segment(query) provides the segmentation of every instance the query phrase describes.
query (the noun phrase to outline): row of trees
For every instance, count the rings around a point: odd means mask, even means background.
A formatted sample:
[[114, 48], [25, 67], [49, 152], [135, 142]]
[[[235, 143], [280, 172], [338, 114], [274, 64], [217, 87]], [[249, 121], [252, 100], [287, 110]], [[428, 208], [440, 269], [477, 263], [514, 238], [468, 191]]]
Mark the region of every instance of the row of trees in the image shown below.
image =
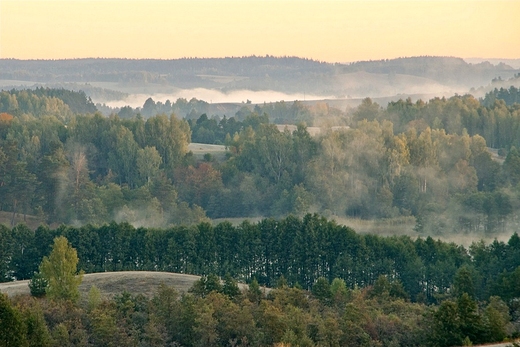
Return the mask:
[[73, 91], [61, 88], [59, 89], [38, 87], [34, 89], [0, 91], [0, 112], [7, 112], [19, 116], [23, 114], [42, 115], [53, 115], [61, 119], [67, 119], [73, 114], [79, 114], [94, 113], [98, 110], [91, 99], [82, 91]]
[[65, 236], [78, 251], [79, 267], [87, 273], [126, 270], [156, 270], [200, 275], [213, 273], [223, 277], [226, 273], [241, 281], [250, 281], [254, 276], [262, 284], [273, 286], [282, 275], [289, 284], [298, 284], [309, 290], [320, 276], [331, 282], [334, 278], [342, 278], [350, 288], [371, 286], [382, 274], [392, 281], [400, 281], [407, 296], [418, 302], [435, 302], [451, 292], [460, 269], [465, 269], [468, 294], [480, 300], [486, 300], [494, 294], [509, 302], [518, 296], [517, 286], [520, 280], [520, 238], [515, 233], [507, 243], [495, 241], [491, 244], [475, 243], [468, 249], [428, 238], [393, 237], [389, 238], [357, 234], [351, 229], [314, 215], [308, 215], [302, 219], [288, 217], [282, 220], [267, 219], [255, 224], [245, 222], [235, 227], [226, 221], [215, 226], [205, 223], [190, 227], [177, 227], [166, 229], [137, 229], [126, 223], [95, 227], [90, 225], [79, 228], [63, 226], [54, 230], [42, 226], [34, 232], [22, 225], [9, 229], [4, 227], [0, 228], [0, 267], [2, 281], [31, 278], [45, 255], [49, 253], [52, 241], [57, 236]]

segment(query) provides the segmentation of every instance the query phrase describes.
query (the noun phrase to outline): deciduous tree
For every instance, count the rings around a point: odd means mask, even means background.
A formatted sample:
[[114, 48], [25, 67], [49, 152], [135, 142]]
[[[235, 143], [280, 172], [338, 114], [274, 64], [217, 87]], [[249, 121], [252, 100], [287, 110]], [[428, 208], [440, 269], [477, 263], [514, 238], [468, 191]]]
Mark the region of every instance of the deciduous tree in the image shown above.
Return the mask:
[[62, 236], [55, 238], [53, 248], [49, 256], [44, 258], [40, 266], [40, 271], [44, 277], [48, 280], [47, 294], [51, 299], [58, 300], [66, 300], [77, 301], [79, 298], [79, 286], [82, 280], [83, 273], [81, 271], [78, 275], [77, 268], [78, 258], [76, 250], [70, 245], [65, 237]]

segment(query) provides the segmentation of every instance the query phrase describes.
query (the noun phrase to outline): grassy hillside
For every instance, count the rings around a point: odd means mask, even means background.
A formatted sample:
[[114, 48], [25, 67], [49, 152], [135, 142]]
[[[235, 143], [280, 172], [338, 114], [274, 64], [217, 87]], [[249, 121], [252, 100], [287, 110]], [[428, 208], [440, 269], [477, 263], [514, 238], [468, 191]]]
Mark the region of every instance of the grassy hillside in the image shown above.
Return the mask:
[[[197, 276], [174, 273], [142, 271], [124, 271], [120, 272], [109, 272], [88, 274], [84, 275], [83, 281], [79, 288], [84, 299], [91, 287], [95, 285], [104, 297], [109, 298], [121, 293], [127, 291], [135, 295], [140, 294], [151, 297], [155, 294], [156, 290], [161, 283], [172, 286], [180, 292], [185, 292], [201, 277]], [[0, 283], [0, 292], [6, 293], [11, 296], [18, 295], [29, 294], [28, 281], [15, 281], [17, 282]]]
[[[129, 292], [135, 295], [141, 294], [148, 297], [152, 297], [156, 292], [161, 283], [174, 288], [179, 292], [183, 293], [188, 291], [193, 285], [193, 283], [200, 279], [200, 276], [190, 275], [177, 273], [146, 271], [121, 271], [119, 272], [110, 272], [86, 274], [83, 278], [80, 288], [81, 296], [84, 301], [87, 297], [88, 293], [92, 286], [96, 286], [100, 291], [103, 298], [111, 298], [125, 291]], [[10, 296], [23, 295], [31, 294], [28, 285], [28, 280], [14, 282], [0, 283], [0, 293], [5, 293]], [[241, 290], [245, 289], [248, 285], [240, 283], [238, 285]]]

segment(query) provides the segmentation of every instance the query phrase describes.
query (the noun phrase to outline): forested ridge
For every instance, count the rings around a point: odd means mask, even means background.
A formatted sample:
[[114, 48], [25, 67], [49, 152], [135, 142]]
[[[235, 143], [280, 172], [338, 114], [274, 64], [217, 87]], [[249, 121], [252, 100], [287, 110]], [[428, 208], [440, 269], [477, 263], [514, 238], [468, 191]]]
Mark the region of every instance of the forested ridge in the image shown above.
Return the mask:
[[[484, 105], [489, 106], [493, 104], [497, 100], [503, 100], [507, 105], [520, 104], [520, 89], [514, 86], [510, 86], [508, 89], [503, 87], [499, 89], [495, 87], [493, 90], [486, 94], [482, 102]], [[520, 74], [515, 77], [520, 79]]]
[[487, 62], [476, 64], [468, 64], [463, 59], [454, 57], [423, 56], [369, 61], [361, 61], [345, 64], [337, 63], [333, 64], [314, 60], [294, 57], [254, 56], [242, 57], [210, 58], [189, 58], [168, 60], [152, 59], [100, 59], [34, 60], [0, 59], [0, 78], [10, 80], [68, 81], [72, 80], [81, 81], [101, 80], [108, 81], [148, 81], [174, 78], [178, 76], [194, 76], [203, 74], [249, 76], [258, 76], [263, 77], [267, 74], [272, 74], [272, 77], [293, 78], [299, 74], [318, 75], [329, 75], [340, 72], [366, 71], [376, 73], [394, 73], [429, 77], [439, 80], [461, 81], [470, 78], [490, 80], [500, 73], [515, 71], [512, 67], [502, 63], [495, 66]]
[[[303, 93], [345, 98], [349, 96], [383, 96], [416, 89], [418, 82], [425, 94], [433, 85], [437, 91], [448, 90], [439, 86], [449, 86], [449, 90], [466, 90], [486, 85], [493, 79], [501, 78], [509, 79], [519, 71], [503, 63], [496, 65], [485, 62], [474, 64], [466, 63], [463, 59], [454, 57], [431, 57], [425, 56], [347, 63], [329, 63], [295, 57], [249, 56], [243, 57], [209, 58], [190, 58], [166, 60], [154, 59], [103, 59], [33, 60], [0, 59], [0, 79], [11, 80], [14, 85], [37, 83], [60, 83], [97, 84], [110, 89], [127, 92], [141, 88], [140, 93], [156, 90], [161, 93], [169, 93], [178, 88], [206, 88], [223, 91], [233, 91], [248, 90], [263, 91], [268, 90], [289, 93]], [[366, 83], [359, 78], [363, 76], [377, 77], [377, 82]]]

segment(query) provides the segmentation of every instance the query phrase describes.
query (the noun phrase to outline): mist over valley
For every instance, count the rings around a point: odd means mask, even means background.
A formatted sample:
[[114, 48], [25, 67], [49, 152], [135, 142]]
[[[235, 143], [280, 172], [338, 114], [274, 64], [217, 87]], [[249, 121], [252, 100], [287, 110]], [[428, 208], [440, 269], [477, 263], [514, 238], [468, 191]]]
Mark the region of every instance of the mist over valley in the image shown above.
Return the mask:
[[155, 60], [110, 59], [37, 60], [0, 59], [0, 84], [1, 88], [45, 86], [53, 87], [69, 85], [69, 89], [82, 89], [97, 103], [105, 103], [109, 106], [120, 107], [128, 105], [134, 108], [141, 106], [148, 97], [163, 102], [168, 99], [173, 102], [178, 98], [195, 98], [212, 103], [240, 103], [249, 100], [253, 103], [302, 100], [334, 100], [372, 98], [405, 98], [410, 95], [445, 96], [468, 93], [471, 88], [487, 87], [493, 79], [509, 80], [520, 70], [498, 61], [467, 63], [462, 59], [445, 57], [418, 57], [348, 63], [328, 63], [293, 57], [251, 57], [238, 58]]

